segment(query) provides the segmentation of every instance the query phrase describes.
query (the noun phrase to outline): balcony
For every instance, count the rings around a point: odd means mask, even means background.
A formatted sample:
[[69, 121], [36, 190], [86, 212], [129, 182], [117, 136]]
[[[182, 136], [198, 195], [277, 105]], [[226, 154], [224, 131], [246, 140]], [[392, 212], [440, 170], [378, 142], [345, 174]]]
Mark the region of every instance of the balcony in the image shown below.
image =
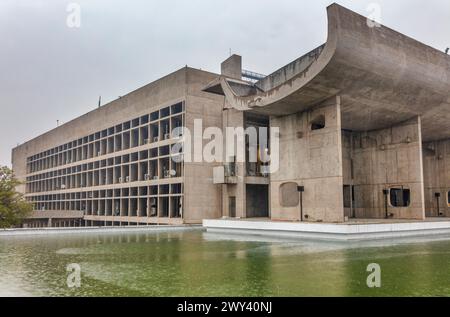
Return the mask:
[[215, 167], [213, 171], [213, 183], [216, 184], [237, 184], [237, 168], [235, 163], [227, 163], [222, 166], [216, 167]]
[[257, 162], [247, 162], [246, 165], [246, 176], [253, 177], [267, 177], [269, 176], [268, 169], [269, 171], [269, 166], [264, 164], [260, 162], [256, 163]]

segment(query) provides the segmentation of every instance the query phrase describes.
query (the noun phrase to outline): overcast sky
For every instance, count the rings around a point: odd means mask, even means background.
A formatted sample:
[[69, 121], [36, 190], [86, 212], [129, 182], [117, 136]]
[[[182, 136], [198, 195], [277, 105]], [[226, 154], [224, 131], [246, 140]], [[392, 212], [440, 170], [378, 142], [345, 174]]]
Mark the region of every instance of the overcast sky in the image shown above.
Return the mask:
[[[0, 0], [0, 165], [10, 165], [11, 148], [55, 127], [57, 121], [66, 122], [95, 108], [100, 94], [104, 104], [186, 65], [219, 73], [220, 63], [232, 52], [243, 56], [243, 67], [266, 75], [326, 41], [326, 6], [336, 1], [318, 0], [159, 0], [83, 0], [75, 1], [53, 0]], [[441, 50], [450, 46], [450, 0], [386, 0], [380, 1], [350, 0], [337, 2], [366, 16], [373, 14], [370, 4], [380, 4], [382, 23], [407, 35]], [[68, 7], [70, 3], [80, 4], [80, 28], [67, 27]]]

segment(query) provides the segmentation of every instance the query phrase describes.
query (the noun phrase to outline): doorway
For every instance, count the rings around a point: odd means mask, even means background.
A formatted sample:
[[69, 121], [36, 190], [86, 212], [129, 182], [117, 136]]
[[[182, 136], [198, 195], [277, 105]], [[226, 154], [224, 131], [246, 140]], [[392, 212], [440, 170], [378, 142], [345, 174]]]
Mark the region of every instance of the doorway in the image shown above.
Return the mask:
[[229, 217], [234, 218], [236, 218], [236, 197], [232, 196], [233, 197], [229, 197]]
[[246, 218], [269, 218], [269, 185], [262, 185], [246, 184]]

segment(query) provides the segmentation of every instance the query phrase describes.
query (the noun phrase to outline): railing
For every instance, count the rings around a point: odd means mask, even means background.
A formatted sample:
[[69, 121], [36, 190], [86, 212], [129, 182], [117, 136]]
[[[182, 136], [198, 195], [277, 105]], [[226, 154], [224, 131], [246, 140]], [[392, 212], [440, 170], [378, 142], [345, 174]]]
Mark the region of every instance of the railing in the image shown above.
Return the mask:
[[261, 74], [251, 71], [246, 70], [242, 70], [242, 76], [243, 78], [248, 80], [252, 82], [256, 82], [266, 77], [266, 75]]
[[263, 164], [264, 163], [247, 162], [246, 167], [247, 176], [256, 177], [268, 177], [268, 166]]
[[226, 163], [224, 166], [224, 176], [227, 177], [232, 177], [236, 176], [236, 165], [233, 161], [233, 163]]

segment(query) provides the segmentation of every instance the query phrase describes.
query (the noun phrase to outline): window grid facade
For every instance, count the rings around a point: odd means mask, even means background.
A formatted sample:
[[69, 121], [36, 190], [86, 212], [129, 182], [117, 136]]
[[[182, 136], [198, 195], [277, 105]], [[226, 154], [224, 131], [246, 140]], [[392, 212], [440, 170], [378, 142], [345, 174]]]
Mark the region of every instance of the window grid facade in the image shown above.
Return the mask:
[[[165, 107], [146, 115], [122, 123], [27, 158], [26, 198], [33, 203], [36, 211], [56, 210], [61, 211], [82, 211], [85, 216], [140, 217], [163, 218], [182, 218], [184, 165], [180, 160], [182, 153], [178, 153], [175, 157], [171, 155], [170, 146], [180, 140], [170, 132], [185, 125], [184, 103], [180, 102], [169, 107]], [[137, 151], [131, 152], [134, 147]]]

